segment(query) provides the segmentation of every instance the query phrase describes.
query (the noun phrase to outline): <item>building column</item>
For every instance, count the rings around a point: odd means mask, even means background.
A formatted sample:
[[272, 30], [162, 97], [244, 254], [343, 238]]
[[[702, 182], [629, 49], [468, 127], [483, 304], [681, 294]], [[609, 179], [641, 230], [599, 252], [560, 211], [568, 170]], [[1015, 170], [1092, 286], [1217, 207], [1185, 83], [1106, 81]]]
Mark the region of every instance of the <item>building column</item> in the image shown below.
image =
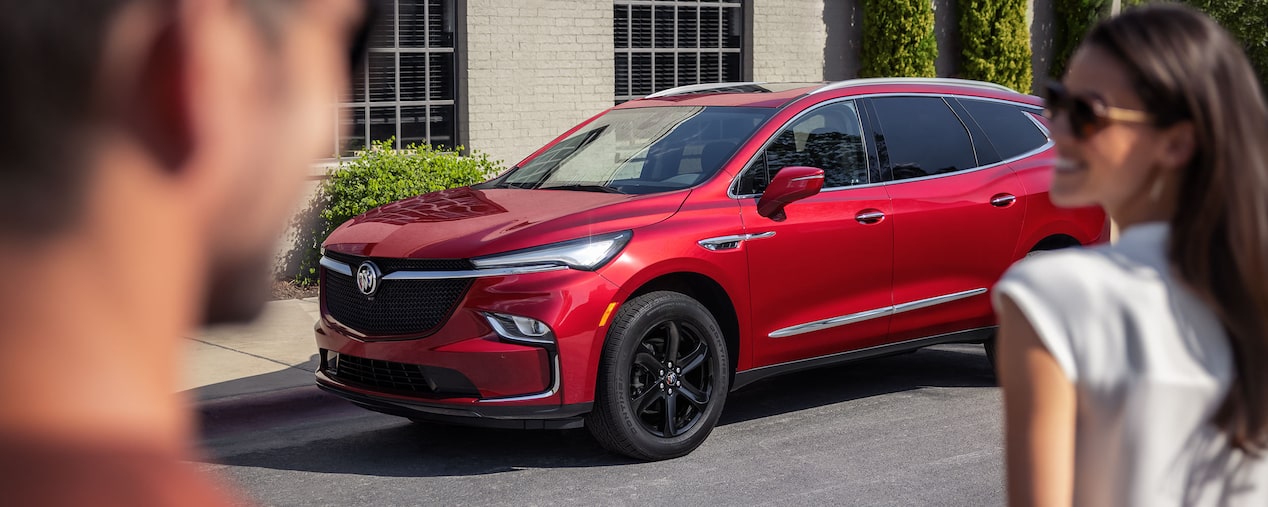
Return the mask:
[[753, 80], [760, 82], [792, 82], [821, 81], [825, 79], [825, 49], [828, 35], [825, 20], [825, 1], [831, 2], [837, 0], [762, 0], [752, 2], [752, 44]]
[[486, 152], [507, 167], [514, 164], [571, 127], [613, 105], [615, 98], [613, 3], [593, 0], [465, 0], [465, 46], [457, 49], [464, 52], [466, 123], [465, 135], [470, 149]]

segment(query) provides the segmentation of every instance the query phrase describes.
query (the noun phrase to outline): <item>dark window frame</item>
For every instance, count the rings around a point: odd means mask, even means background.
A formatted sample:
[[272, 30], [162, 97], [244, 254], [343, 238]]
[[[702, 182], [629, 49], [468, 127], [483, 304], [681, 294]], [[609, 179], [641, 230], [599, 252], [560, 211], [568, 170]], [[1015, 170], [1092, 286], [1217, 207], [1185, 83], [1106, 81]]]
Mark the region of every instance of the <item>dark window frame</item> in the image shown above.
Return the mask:
[[[614, 61], [615, 75], [614, 102], [618, 104], [670, 88], [693, 84], [719, 82], [740, 82], [751, 79], [752, 13], [752, 0], [614, 0]], [[704, 44], [701, 20], [705, 12], [718, 14], [716, 46]], [[672, 26], [672, 36], [661, 35], [657, 27]], [[716, 68], [707, 65], [707, 58], [716, 58]], [[645, 33], [646, 45], [635, 40]], [[683, 69], [694, 69], [694, 76], [687, 76]]]
[[[459, 78], [462, 11], [466, 0], [387, 0], [383, 2], [384, 10], [391, 10], [381, 17], [380, 23], [388, 23], [391, 27], [390, 41], [372, 38], [363, 69], [354, 76], [354, 89], [339, 101], [336, 111], [339, 118], [333, 149], [334, 157], [344, 156], [369, 147], [371, 142], [394, 137], [394, 148], [403, 148], [412, 143], [451, 147], [459, 145], [463, 133]], [[376, 76], [386, 75], [372, 70], [374, 60], [391, 62], [389, 83], [376, 82]], [[405, 141], [406, 124], [421, 127], [422, 135]], [[375, 135], [376, 126], [390, 130], [386, 135]], [[400, 20], [401, 12], [413, 13], [413, 19]], [[402, 121], [409, 116], [422, 118], [415, 122]], [[439, 18], [439, 31], [435, 30], [433, 18]], [[408, 65], [420, 60], [422, 65]]]

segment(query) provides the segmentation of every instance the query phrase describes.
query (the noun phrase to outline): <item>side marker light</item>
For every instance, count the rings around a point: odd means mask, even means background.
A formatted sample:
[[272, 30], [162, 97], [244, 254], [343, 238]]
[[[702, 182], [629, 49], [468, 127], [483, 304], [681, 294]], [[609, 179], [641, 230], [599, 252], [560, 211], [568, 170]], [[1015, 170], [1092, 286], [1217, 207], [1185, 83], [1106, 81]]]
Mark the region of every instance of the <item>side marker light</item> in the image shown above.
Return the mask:
[[614, 302], [610, 303], [603, 315], [599, 324], [599, 327], [603, 327], [607, 325], [612, 314], [617, 305], [618, 304]]

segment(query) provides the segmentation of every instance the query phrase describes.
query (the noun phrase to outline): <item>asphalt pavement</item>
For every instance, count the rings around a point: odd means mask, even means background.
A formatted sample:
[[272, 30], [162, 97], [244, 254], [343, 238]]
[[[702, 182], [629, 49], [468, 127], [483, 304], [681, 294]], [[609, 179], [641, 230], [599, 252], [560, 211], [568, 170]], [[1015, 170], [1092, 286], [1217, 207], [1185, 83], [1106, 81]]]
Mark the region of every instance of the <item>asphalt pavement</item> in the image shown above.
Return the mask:
[[259, 319], [248, 325], [220, 326], [203, 330], [188, 339], [187, 371], [181, 389], [199, 414], [204, 437], [213, 439], [220, 435], [275, 426], [296, 418], [305, 418], [339, 409], [346, 410], [354, 408], [340, 399], [321, 391], [315, 386], [313, 377], [318, 359], [312, 328], [319, 317], [317, 298], [270, 301]]
[[316, 389], [311, 376], [317, 362], [311, 328], [318, 315], [315, 299], [274, 301], [255, 325], [208, 329], [190, 338], [191, 364], [184, 388], [202, 416], [206, 467], [263, 505], [943, 505], [986, 506], [1003, 504], [999, 393], [980, 345], [943, 345], [904, 355], [869, 360], [769, 379], [731, 394], [718, 427], [701, 448], [681, 459], [646, 464], [604, 451], [584, 430], [550, 431], [493, 430], [422, 424], [366, 411]]

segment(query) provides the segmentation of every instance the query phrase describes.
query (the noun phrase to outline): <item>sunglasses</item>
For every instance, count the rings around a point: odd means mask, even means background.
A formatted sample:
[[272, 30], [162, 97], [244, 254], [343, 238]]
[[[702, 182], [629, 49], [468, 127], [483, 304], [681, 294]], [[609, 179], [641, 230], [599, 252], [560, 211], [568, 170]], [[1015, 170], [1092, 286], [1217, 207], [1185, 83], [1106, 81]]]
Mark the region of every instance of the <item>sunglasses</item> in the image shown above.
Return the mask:
[[1151, 123], [1154, 118], [1147, 112], [1110, 106], [1098, 97], [1084, 97], [1071, 94], [1063, 85], [1057, 82], [1050, 82], [1045, 86], [1046, 96], [1044, 116], [1053, 122], [1059, 114], [1066, 114], [1075, 138], [1081, 140], [1087, 139], [1114, 123]]

